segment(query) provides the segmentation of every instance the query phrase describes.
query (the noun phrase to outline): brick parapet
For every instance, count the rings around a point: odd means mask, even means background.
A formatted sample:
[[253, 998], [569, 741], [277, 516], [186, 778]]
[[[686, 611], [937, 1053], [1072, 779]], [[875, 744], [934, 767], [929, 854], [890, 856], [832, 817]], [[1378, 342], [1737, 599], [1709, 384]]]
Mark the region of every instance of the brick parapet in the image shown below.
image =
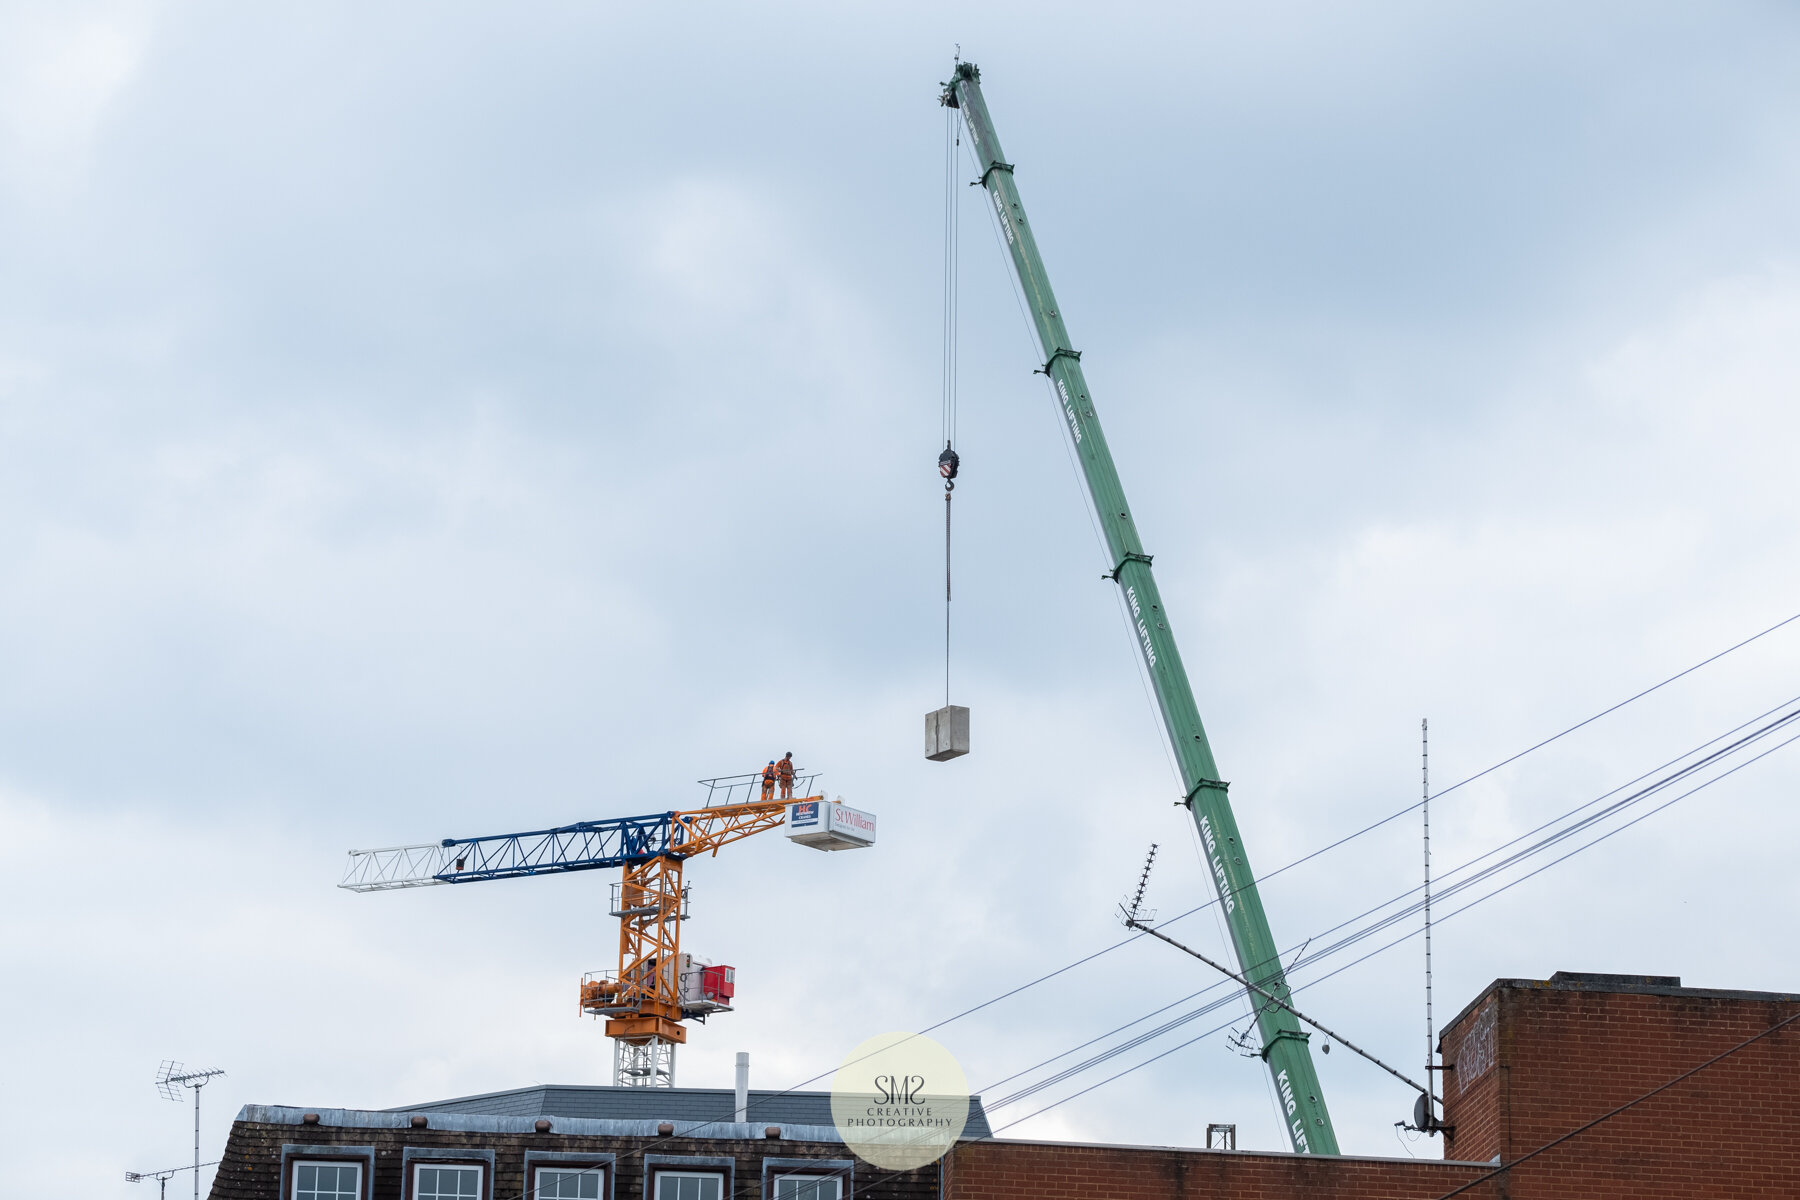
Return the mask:
[[[1292, 1154], [1027, 1142], [983, 1141], [960, 1145], [946, 1160], [946, 1200], [1227, 1200], [1292, 1200], [1431, 1200], [1482, 1175], [1488, 1168], [1479, 1164], [1421, 1160], [1304, 1156]], [[1505, 1194], [1494, 1184], [1482, 1184], [1465, 1194], [1476, 1200], [1492, 1200]]]

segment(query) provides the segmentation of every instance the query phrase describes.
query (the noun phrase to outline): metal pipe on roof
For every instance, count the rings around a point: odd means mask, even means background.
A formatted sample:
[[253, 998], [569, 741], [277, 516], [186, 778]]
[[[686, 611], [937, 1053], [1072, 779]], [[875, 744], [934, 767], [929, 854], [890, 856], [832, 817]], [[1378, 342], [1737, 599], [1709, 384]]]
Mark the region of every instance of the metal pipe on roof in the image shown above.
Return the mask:
[[749, 1054], [745, 1052], [737, 1052], [736, 1059], [735, 1107], [734, 1121], [741, 1123], [747, 1121], [749, 1078]]

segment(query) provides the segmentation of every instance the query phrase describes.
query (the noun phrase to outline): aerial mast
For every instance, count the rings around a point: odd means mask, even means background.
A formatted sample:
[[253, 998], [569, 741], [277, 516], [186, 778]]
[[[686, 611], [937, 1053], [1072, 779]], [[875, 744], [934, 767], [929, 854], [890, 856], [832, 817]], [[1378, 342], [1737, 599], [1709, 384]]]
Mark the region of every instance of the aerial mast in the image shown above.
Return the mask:
[[1102, 530], [1112, 566], [1109, 575], [1121, 589], [1182, 778], [1183, 802], [1197, 824], [1242, 975], [1254, 985], [1250, 992], [1266, 1060], [1279, 1093], [1292, 1146], [1300, 1153], [1338, 1154], [1339, 1148], [1308, 1046], [1308, 1037], [1292, 1014], [1290, 991], [1228, 797], [1228, 785], [1219, 775], [1152, 571], [1152, 558], [1144, 550], [1096, 414], [1077, 351], [1073, 347], [1020, 200], [1012, 165], [1004, 156], [980, 87], [980, 74], [975, 64], [959, 62], [940, 102], [961, 111], [981, 173], [980, 182], [993, 208], [1045, 359], [1039, 368], [1050, 380]]
[[[156, 1081], [158, 1089], [165, 1099], [178, 1102], [182, 1099], [181, 1088], [192, 1088], [194, 1105], [194, 1140], [193, 1183], [195, 1200], [199, 1198], [200, 1142], [200, 1090], [214, 1079], [225, 1074], [224, 1070], [216, 1069], [187, 1071], [180, 1062], [166, 1060], [161, 1064]], [[174, 1174], [173, 1170], [165, 1174], [151, 1173], [162, 1181], [162, 1186], [166, 1188], [167, 1176]]]

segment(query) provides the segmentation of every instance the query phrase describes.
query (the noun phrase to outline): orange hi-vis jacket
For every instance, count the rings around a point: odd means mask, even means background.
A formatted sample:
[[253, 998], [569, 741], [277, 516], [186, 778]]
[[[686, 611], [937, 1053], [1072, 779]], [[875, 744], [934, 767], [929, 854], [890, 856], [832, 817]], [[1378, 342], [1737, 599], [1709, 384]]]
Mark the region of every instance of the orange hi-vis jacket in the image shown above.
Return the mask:
[[785, 757], [776, 764], [777, 774], [783, 783], [791, 783], [795, 775], [795, 768], [792, 759]]

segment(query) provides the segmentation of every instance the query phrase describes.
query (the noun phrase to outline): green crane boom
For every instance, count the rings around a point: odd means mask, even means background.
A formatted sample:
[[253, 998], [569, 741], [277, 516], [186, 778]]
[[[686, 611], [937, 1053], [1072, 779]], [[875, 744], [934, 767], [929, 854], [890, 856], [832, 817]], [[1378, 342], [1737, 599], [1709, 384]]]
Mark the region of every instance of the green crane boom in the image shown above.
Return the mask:
[[[1218, 772], [1152, 571], [1152, 558], [1144, 551], [1082, 372], [1079, 353], [1073, 348], [1018, 194], [1012, 166], [1004, 157], [973, 64], [959, 63], [941, 98], [944, 105], [960, 109], [982, 172], [980, 181], [994, 209], [1046, 359], [1041, 369], [1052, 382], [1114, 565], [1111, 575], [1123, 592], [1182, 778], [1186, 805], [1198, 827], [1242, 974], [1285, 1004], [1291, 995], [1227, 794]], [[1290, 1012], [1251, 994], [1266, 1061], [1280, 1096], [1293, 1149], [1299, 1153], [1338, 1154], [1338, 1146], [1304, 1032]]]

